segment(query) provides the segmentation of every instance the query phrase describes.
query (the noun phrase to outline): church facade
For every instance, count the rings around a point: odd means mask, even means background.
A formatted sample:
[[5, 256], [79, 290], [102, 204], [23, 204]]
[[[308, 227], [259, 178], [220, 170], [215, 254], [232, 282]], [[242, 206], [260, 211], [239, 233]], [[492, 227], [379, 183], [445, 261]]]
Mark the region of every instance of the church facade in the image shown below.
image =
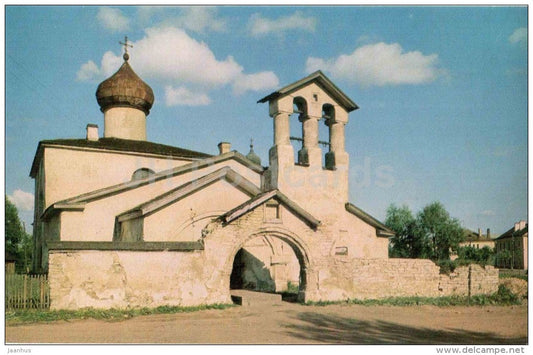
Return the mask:
[[[187, 306], [231, 302], [230, 290], [243, 288], [259, 291], [278, 292], [297, 287], [300, 301], [309, 301], [418, 295], [432, 296], [465, 292], [462, 288], [444, 282], [435, 265], [427, 260], [409, 261], [388, 259], [388, 238], [394, 234], [386, 226], [348, 201], [349, 156], [345, 150], [344, 128], [357, 105], [322, 73], [318, 71], [259, 100], [266, 104], [274, 125], [273, 144], [270, 150], [268, 166], [264, 167], [252, 149], [246, 156], [231, 150], [229, 143], [220, 142], [218, 155], [213, 155], [146, 141], [146, 121], [154, 100], [152, 89], [137, 76], [129, 65], [127, 52], [120, 70], [98, 86], [96, 97], [104, 116], [103, 138], [94, 124], [87, 125], [86, 139], [43, 140], [39, 143], [30, 174], [35, 180], [34, 249], [34, 272], [48, 272], [51, 291], [51, 309], [150, 307], [165, 305]], [[295, 151], [290, 135], [290, 116], [296, 114], [302, 127], [301, 149]], [[324, 154], [319, 146], [319, 127], [322, 123], [329, 131], [328, 152]], [[490, 276], [478, 282], [480, 293], [492, 291], [492, 270], [486, 270]], [[413, 271], [422, 276], [405, 279]]]

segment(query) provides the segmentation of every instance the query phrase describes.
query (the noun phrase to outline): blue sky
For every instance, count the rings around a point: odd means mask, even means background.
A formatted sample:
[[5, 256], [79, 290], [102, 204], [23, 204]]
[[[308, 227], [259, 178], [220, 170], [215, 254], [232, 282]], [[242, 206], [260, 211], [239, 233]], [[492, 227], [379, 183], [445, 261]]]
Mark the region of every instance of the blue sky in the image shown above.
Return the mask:
[[346, 148], [351, 157], [350, 201], [383, 221], [389, 204], [407, 205], [415, 212], [433, 201], [440, 201], [467, 229], [488, 228], [495, 234], [504, 232], [520, 219], [527, 219], [527, 7], [231, 7], [109, 7], [89, 6], [67, 7], [29, 7], [7, 6], [5, 12], [6, 192], [15, 202], [28, 227], [31, 223], [34, 186], [29, 171], [39, 140], [84, 137], [86, 123], [97, 123], [103, 133], [103, 118], [95, 99], [96, 85], [117, 70], [121, 63], [122, 49], [118, 42], [127, 35], [132, 44], [130, 65], [153, 88], [156, 100], [147, 121], [148, 140], [215, 154], [220, 140], [232, 142], [232, 148], [247, 154], [250, 138], [254, 138], [254, 148], [266, 166], [272, 139], [272, 123], [266, 104], [256, 104], [257, 100], [319, 68], [361, 107], [351, 114], [346, 130]]

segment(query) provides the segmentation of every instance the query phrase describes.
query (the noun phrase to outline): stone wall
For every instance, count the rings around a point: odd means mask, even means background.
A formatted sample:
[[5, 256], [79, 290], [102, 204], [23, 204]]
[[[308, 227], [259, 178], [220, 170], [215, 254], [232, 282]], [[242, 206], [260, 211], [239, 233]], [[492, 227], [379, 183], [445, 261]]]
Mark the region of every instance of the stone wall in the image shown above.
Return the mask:
[[[389, 297], [405, 297], [410, 296], [433, 297], [457, 295], [464, 296], [468, 295], [469, 281], [469, 266], [460, 267], [450, 274], [440, 274], [440, 268], [431, 261], [422, 259], [349, 259], [335, 258], [328, 267], [319, 272], [320, 285], [319, 296], [320, 300], [365, 299], [377, 299]], [[482, 267], [478, 265], [471, 265], [470, 270], [470, 287], [471, 295], [482, 294], [492, 294], [498, 290], [498, 270], [491, 266]]]
[[468, 295], [469, 274], [470, 272], [470, 289], [471, 295], [484, 294], [491, 294], [497, 292], [499, 280], [499, 270], [491, 266], [487, 266], [483, 267], [478, 265], [471, 265], [471, 267], [465, 266], [457, 268], [454, 272], [449, 275], [440, 275], [439, 290], [443, 295]]
[[[103, 308], [154, 307], [165, 305], [191, 306], [204, 304], [229, 303], [229, 274], [215, 271], [213, 261], [209, 259], [204, 251], [177, 252], [171, 251], [100, 251], [51, 252], [49, 262], [50, 271], [51, 309], [74, 309], [86, 307]], [[449, 275], [440, 274], [437, 266], [429, 260], [413, 259], [345, 259], [335, 258], [325, 267], [319, 268], [316, 284], [308, 285], [305, 301], [360, 299], [374, 299], [411, 296], [432, 297], [468, 294], [469, 267], [460, 267]], [[495, 293], [498, 286], [498, 270], [490, 266], [473, 265], [470, 269], [470, 289], [472, 295]]]

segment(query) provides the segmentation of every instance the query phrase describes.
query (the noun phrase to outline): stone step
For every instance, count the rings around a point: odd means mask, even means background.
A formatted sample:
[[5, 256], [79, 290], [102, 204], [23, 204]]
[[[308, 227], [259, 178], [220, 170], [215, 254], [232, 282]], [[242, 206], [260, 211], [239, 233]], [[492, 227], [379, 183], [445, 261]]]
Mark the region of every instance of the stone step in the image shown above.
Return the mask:
[[259, 305], [262, 306], [280, 304], [282, 303], [282, 298], [280, 294], [267, 293], [248, 290], [243, 290], [240, 289], [236, 290], [231, 290], [230, 292], [232, 300], [235, 304], [246, 306], [255, 306]]

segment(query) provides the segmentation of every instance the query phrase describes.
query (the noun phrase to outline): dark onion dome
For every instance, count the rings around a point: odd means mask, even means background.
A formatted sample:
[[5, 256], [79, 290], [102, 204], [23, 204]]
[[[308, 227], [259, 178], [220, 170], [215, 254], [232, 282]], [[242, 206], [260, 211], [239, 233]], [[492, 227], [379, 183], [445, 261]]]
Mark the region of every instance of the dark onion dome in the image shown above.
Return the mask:
[[246, 156], [247, 159], [258, 165], [261, 165], [261, 161], [260, 157], [256, 154], [255, 153], [253, 149], [253, 144], [250, 144], [250, 151]]
[[129, 56], [124, 55], [124, 62], [117, 72], [100, 84], [97, 89], [96, 94], [97, 101], [100, 107], [102, 112], [112, 107], [130, 107], [142, 110], [147, 116], [154, 102], [154, 95], [151, 87], [144, 82], [131, 68], [127, 61]]

